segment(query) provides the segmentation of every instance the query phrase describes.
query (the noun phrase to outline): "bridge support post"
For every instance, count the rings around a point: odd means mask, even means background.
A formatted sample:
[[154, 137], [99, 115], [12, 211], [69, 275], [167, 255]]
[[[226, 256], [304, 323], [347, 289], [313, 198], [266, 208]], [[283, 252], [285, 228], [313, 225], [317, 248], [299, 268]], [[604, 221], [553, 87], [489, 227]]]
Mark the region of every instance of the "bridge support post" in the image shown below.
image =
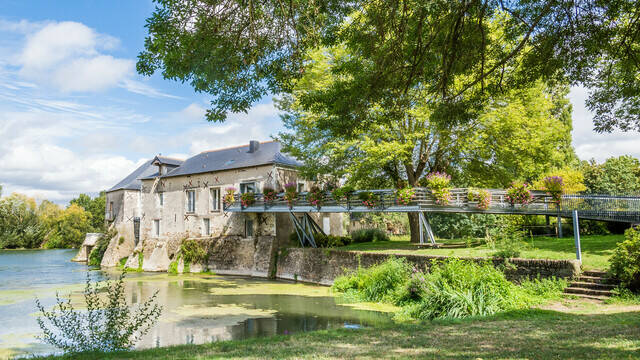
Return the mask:
[[579, 225], [579, 221], [578, 214], [577, 210], [572, 210], [572, 214], [574, 237], [576, 252], [576, 256], [577, 260], [581, 262], [581, 247], [580, 240]]
[[557, 229], [558, 237], [561, 238], [563, 237], [562, 226], [562, 222], [561, 217], [558, 213], [557, 220]]
[[429, 242], [433, 245], [435, 245], [435, 240], [432, 229], [426, 215], [422, 212], [419, 213], [420, 233], [420, 244], [424, 244], [425, 242], [425, 232], [429, 239]]
[[324, 234], [323, 230], [320, 227], [307, 213], [304, 213], [301, 221], [292, 213], [294, 212], [289, 212], [291, 220], [294, 226], [297, 235], [302, 247], [307, 243], [312, 247], [316, 248], [317, 246], [315, 242], [314, 233], [319, 233]]

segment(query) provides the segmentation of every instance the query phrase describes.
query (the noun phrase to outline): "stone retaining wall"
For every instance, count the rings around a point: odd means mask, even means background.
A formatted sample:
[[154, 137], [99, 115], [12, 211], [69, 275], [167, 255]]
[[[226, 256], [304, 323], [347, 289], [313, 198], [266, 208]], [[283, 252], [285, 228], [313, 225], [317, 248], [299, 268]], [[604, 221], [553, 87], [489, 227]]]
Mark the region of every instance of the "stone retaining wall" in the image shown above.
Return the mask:
[[[277, 255], [277, 269], [276, 278], [295, 280], [316, 283], [326, 285], [331, 285], [336, 277], [355, 270], [358, 266], [367, 267], [383, 262], [391, 256], [402, 257], [419, 268], [428, 268], [434, 260], [446, 259], [446, 256], [404, 255], [395, 255], [378, 253], [305, 248], [290, 248], [280, 250]], [[577, 276], [580, 272], [580, 263], [576, 260], [513, 259], [508, 260], [512, 266], [508, 266], [505, 271], [506, 277], [513, 281], [517, 281], [521, 279], [539, 276], [545, 278], [553, 276], [561, 278], [571, 278]], [[479, 262], [491, 261], [496, 265], [504, 264], [504, 260], [480, 258], [461, 258]]]

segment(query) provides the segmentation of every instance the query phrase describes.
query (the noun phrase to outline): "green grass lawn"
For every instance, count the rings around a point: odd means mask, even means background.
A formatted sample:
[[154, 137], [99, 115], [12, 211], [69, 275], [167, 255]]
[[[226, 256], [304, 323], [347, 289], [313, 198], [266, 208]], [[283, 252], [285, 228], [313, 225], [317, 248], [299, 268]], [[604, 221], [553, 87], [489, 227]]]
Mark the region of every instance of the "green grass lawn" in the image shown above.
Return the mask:
[[[342, 250], [373, 251], [387, 253], [433, 255], [455, 256], [462, 257], [489, 257], [497, 251], [483, 244], [467, 248], [445, 249], [417, 249], [415, 245], [410, 243], [408, 236], [393, 236], [390, 241], [353, 244], [338, 248]], [[624, 239], [624, 235], [581, 236], [582, 262], [584, 269], [606, 269], [608, 265], [608, 260], [617, 244]], [[547, 259], [576, 259], [573, 237], [558, 238], [552, 237], [537, 237], [527, 240], [528, 248], [522, 251], [520, 257], [524, 258]], [[462, 242], [458, 240], [437, 239], [438, 243]]]
[[[384, 327], [320, 331], [267, 338], [220, 342], [201, 345], [189, 345], [129, 352], [102, 354], [87, 354], [63, 357], [71, 359], [233, 359], [237, 358], [254, 359], [301, 359], [351, 358], [368, 359], [391, 358], [467, 359], [635, 359], [640, 358], [640, 306], [622, 308], [609, 305], [584, 304], [576, 305], [568, 300], [553, 306], [564, 309], [535, 309], [510, 312], [482, 319], [476, 319], [389, 325]], [[579, 306], [567, 311], [567, 306]]]

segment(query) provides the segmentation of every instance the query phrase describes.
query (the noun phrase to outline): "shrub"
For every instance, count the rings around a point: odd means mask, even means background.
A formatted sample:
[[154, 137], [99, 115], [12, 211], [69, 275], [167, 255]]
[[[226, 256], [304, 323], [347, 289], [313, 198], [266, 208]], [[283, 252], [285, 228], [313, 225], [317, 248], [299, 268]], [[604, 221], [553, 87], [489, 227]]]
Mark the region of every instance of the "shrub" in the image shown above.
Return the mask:
[[91, 251], [89, 255], [88, 261], [88, 265], [93, 266], [100, 266], [102, 260], [111, 239], [117, 235], [117, 232], [115, 228], [112, 228], [105, 233], [100, 236], [95, 245]]
[[364, 301], [377, 302], [382, 301], [392, 303], [397, 302], [397, 298], [400, 290], [404, 288], [408, 278], [411, 273], [411, 268], [407, 261], [403, 258], [397, 258], [391, 257], [384, 262], [366, 269], [359, 268], [355, 273], [339, 277], [335, 279], [332, 289], [343, 294], [348, 298], [360, 301]]
[[508, 281], [502, 272], [490, 264], [479, 264], [454, 258], [432, 265], [429, 273], [425, 274], [421, 292], [421, 300], [405, 308], [405, 312], [412, 317], [420, 319], [461, 318], [472, 316], [484, 316], [511, 309], [523, 307], [527, 304], [521, 290], [514, 284]]
[[235, 197], [234, 197], [237, 190], [236, 188], [232, 187], [227, 187], [225, 190], [225, 194], [223, 198], [223, 201], [224, 205], [228, 206], [232, 204], [235, 200]]
[[519, 257], [522, 250], [528, 246], [525, 241], [525, 233], [519, 229], [517, 224], [508, 222], [508, 219], [498, 223], [489, 232], [489, 241], [498, 251], [492, 255], [498, 258], [512, 258]]
[[349, 197], [350, 197], [353, 192], [354, 192], [354, 188], [352, 186], [346, 185], [345, 186], [336, 188], [332, 190], [331, 194], [333, 199], [337, 202], [344, 200]]
[[564, 279], [554, 277], [541, 279], [538, 275], [538, 277], [521, 282], [520, 286], [530, 297], [542, 299], [558, 299], [562, 298], [564, 289], [568, 286], [568, 281]]
[[[132, 308], [127, 304], [124, 287], [124, 273], [122, 273], [116, 282], [107, 282], [103, 289], [96, 283], [92, 283], [88, 273], [84, 294], [86, 310], [76, 310], [70, 299], [64, 300], [56, 293], [57, 304], [48, 312], [36, 297], [36, 305], [41, 315], [36, 319], [43, 333], [42, 338], [45, 342], [54, 346], [68, 353], [74, 353], [94, 351], [106, 352], [131, 349], [150, 329], [154, 325], [161, 313], [162, 307], [157, 304], [157, 290], [148, 300]], [[101, 294], [106, 289], [106, 300]]]
[[506, 197], [510, 204], [513, 205], [517, 204], [524, 205], [528, 204], [532, 201], [533, 197], [528, 184], [520, 182], [512, 182], [509, 187], [506, 191]]
[[358, 193], [358, 198], [361, 200], [362, 204], [369, 208], [375, 208], [378, 204], [378, 199], [377, 195], [370, 191], [362, 191]]
[[389, 241], [389, 237], [385, 232], [381, 230], [376, 228], [370, 229], [362, 229], [351, 232], [351, 238], [353, 243], [375, 242], [382, 241]]
[[491, 203], [491, 194], [488, 190], [484, 189], [469, 189], [467, 197], [469, 201], [473, 202], [477, 202], [477, 206], [479, 209], [486, 210], [488, 209]]
[[622, 286], [637, 293], [640, 289], [640, 229], [636, 228], [630, 228], [625, 233], [625, 240], [619, 243], [610, 259], [610, 272], [612, 276], [620, 280]]
[[414, 200], [415, 196], [415, 189], [411, 187], [407, 187], [405, 188], [396, 190], [395, 192], [397, 203], [401, 205], [408, 205]]
[[550, 176], [543, 179], [544, 190], [551, 196], [553, 203], [560, 204], [564, 186], [562, 177], [558, 176]]
[[[351, 238], [347, 236], [337, 236], [331, 235], [315, 234], [314, 236], [315, 242], [318, 247], [327, 248], [338, 247], [347, 245], [352, 242]], [[297, 241], [297, 234], [296, 239]]]
[[207, 246], [203, 243], [199, 241], [195, 240], [184, 240], [181, 245], [180, 252], [181, 255], [184, 260], [185, 264], [189, 263], [199, 263], [201, 264], [206, 262], [209, 256]]
[[431, 191], [436, 200], [436, 203], [443, 206], [448, 205], [451, 201], [450, 185], [451, 177], [445, 173], [435, 172], [429, 174], [426, 178], [426, 182], [428, 187]]
[[307, 201], [313, 205], [319, 208], [323, 205], [324, 199], [324, 193], [319, 187], [315, 186], [312, 186], [307, 196]]
[[241, 204], [243, 207], [247, 207], [253, 205], [255, 202], [255, 194], [251, 192], [245, 192], [247, 193], [243, 193], [240, 198], [241, 202]]
[[293, 206], [294, 203], [298, 196], [297, 187], [297, 183], [293, 182], [291, 182], [284, 185], [285, 190], [284, 197], [290, 207]]
[[276, 198], [277, 197], [277, 193], [274, 188], [268, 187], [264, 187], [263, 190], [263, 198], [265, 202], [269, 203], [273, 202]]

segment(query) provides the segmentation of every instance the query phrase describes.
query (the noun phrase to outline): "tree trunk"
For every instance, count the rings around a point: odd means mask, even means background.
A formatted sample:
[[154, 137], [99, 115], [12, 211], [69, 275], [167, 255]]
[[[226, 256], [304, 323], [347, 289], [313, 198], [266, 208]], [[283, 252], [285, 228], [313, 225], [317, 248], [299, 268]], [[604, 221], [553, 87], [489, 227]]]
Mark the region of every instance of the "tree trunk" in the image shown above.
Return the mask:
[[410, 239], [411, 243], [419, 243], [420, 241], [419, 213], [413, 213], [409, 212], [408, 214], [407, 212], [409, 223], [410, 235]]

